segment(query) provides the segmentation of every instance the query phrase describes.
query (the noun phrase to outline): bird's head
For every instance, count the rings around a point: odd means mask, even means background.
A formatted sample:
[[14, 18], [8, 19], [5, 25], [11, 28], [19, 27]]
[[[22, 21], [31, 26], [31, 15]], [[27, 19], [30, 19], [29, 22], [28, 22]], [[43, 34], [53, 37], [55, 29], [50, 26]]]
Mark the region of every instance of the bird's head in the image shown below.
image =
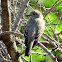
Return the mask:
[[37, 10], [32, 11], [29, 15], [26, 16], [29, 17], [35, 18], [39, 18], [43, 17], [41, 12]]

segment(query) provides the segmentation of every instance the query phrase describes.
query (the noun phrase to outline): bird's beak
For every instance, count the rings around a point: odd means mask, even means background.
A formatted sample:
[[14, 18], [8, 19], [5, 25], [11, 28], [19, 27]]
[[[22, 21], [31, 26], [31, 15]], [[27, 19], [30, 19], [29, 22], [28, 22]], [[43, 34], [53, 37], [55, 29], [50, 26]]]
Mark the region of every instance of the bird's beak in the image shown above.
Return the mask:
[[27, 15], [25, 16], [30, 17], [32, 15]]

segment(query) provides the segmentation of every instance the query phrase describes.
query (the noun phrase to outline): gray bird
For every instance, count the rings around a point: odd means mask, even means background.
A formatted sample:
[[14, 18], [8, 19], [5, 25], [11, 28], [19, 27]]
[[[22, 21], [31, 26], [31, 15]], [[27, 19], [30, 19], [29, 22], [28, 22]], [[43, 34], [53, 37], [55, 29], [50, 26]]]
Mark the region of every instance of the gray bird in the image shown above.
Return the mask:
[[37, 10], [35, 10], [31, 12], [30, 15], [26, 15], [31, 17], [30, 18], [30, 19], [25, 27], [24, 34], [25, 39], [25, 43], [26, 49], [25, 56], [29, 56], [31, 54], [31, 50], [33, 46], [34, 47], [41, 37], [42, 33], [43, 34], [45, 26], [45, 22], [44, 22], [42, 13]]

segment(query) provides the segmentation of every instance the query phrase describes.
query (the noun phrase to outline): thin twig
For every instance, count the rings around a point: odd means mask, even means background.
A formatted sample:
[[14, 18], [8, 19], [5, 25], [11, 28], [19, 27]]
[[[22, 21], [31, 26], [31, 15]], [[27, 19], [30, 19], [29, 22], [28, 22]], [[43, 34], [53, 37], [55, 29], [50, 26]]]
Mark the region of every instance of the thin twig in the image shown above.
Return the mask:
[[49, 55], [46, 53], [41, 53], [32, 51], [31, 53], [33, 54], [44, 55]]
[[32, 53], [30, 56], [30, 62], [32, 62]]
[[[51, 25], [57, 25], [57, 24], [46, 24], [46, 26]], [[59, 23], [58, 24], [59, 25], [62, 24], [62, 23]]]
[[16, 19], [12, 28], [12, 31], [15, 31], [19, 23], [19, 21], [23, 14], [25, 9], [27, 6], [29, 2], [29, 0], [25, 0], [23, 4], [17, 17], [16, 18]]
[[57, 47], [55, 43], [51, 42], [50, 40], [43, 36], [41, 36], [43, 39], [47, 41], [54, 46]]
[[58, 6], [62, 3], [62, 1], [59, 2], [59, 3], [52, 7], [50, 9], [43, 13], [44, 16], [45, 14], [45, 16]]
[[56, 4], [59, 0], [57, 0], [53, 5], [52, 7]]
[[21, 56], [21, 57], [25, 62], [29, 62], [27, 59]]
[[58, 58], [59, 54], [60, 55], [62, 54], [60, 53], [56, 55], [55, 58]]
[[62, 30], [61, 32], [57, 33], [57, 35], [58, 35], [62, 34]]
[[35, 9], [37, 9], [38, 5], [38, 0], [36, 1], [36, 5]]
[[40, 47], [46, 51], [54, 61], [54, 62], [58, 62], [57, 59], [58, 58], [54, 58], [56, 57], [46, 48], [43, 44], [39, 42]]
[[5, 34], [12, 34], [16, 36], [20, 36], [23, 37], [25, 36], [21, 33], [19, 33], [12, 31], [6, 31], [1, 33], [0, 32], [0, 36], [4, 35]]

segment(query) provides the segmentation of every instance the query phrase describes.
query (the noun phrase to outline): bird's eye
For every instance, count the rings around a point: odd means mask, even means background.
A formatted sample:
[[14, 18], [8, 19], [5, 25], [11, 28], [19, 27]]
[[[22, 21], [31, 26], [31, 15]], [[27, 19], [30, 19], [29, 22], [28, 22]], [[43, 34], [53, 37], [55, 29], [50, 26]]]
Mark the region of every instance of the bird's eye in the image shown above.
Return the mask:
[[34, 13], [33, 15], [35, 15]]

